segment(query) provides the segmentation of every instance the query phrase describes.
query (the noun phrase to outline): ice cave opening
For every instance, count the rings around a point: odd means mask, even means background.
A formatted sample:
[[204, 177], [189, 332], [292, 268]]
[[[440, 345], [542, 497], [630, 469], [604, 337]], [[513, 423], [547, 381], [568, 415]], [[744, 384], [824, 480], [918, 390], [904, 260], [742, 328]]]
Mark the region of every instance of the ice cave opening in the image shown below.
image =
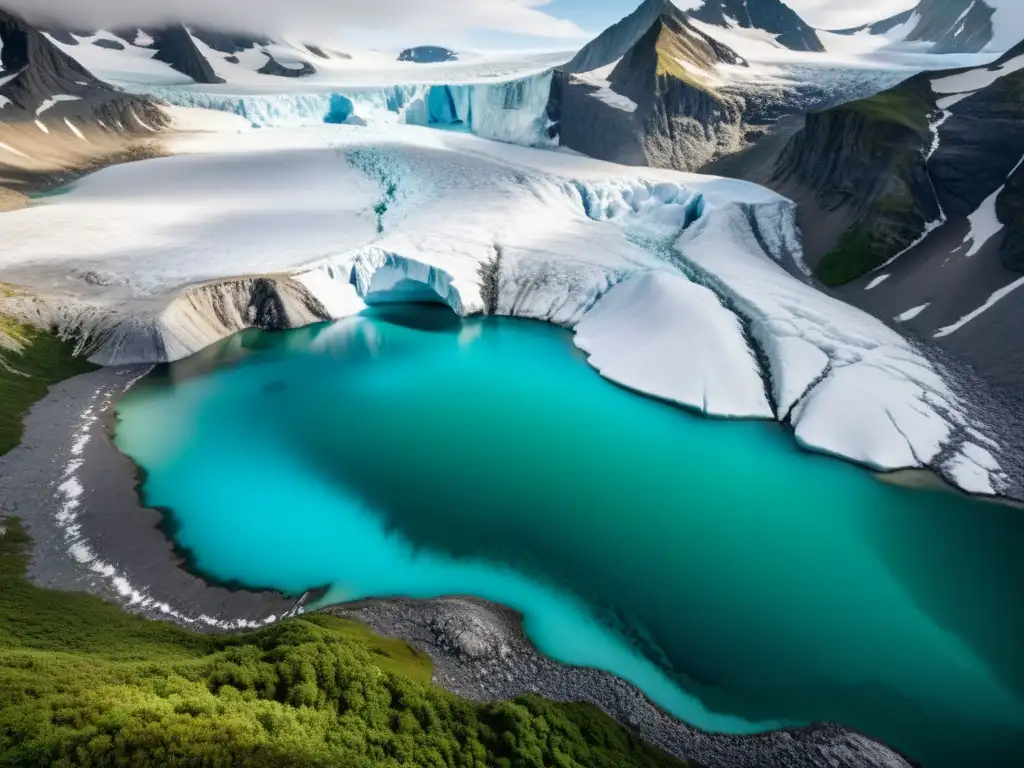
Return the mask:
[[405, 304], [440, 304], [452, 310], [453, 317], [457, 318], [461, 313], [461, 302], [458, 292], [452, 287], [450, 279], [447, 274], [432, 267], [392, 257], [392, 263], [381, 266], [374, 271], [363, 295], [364, 302], [370, 306]]

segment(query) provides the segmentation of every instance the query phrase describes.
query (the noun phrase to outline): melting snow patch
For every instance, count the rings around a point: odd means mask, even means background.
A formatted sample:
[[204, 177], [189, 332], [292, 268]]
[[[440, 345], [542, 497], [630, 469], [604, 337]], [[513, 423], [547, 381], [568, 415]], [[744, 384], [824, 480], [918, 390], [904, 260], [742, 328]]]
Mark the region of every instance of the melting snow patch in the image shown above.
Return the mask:
[[156, 132], [156, 129], [152, 127], [143, 121], [137, 114], [133, 109], [128, 109], [133, 119], [143, 128], [151, 132]]
[[0, 148], [18, 156], [29, 159], [29, 156], [23, 152], [5, 143], [0, 142]]
[[930, 83], [935, 94], [948, 94], [938, 101], [938, 105], [941, 109], [946, 110], [980, 90], [989, 86], [1002, 77], [1024, 69], [1024, 53], [997, 67], [981, 67], [957, 74], [934, 80]]
[[880, 285], [887, 280], [891, 276], [888, 274], [883, 274], [873, 279], [865, 288], [866, 292], [872, 290]]
[[934, 335], [935, 338], [940, 338], [948, 336], [957, 331], [982, 314], [1010, 294], [1022, 286], [1024, 286], [1024, 278], [1020, 278], [1012, 283], [994, 292], [982, 306], [969, 313], [953, 324], [939, 329]]
[[49, 130], [47, 126], [40, 120], [35, 120], [35, 124], [43, 133], [49, 134]]
[[[971, 257], [977, 254], [985, 244], [1004, 227], [997, 214], [997, 200], [1006, 187], [1005, 182], [983, 201], [977, 210], [969, 215], [970, 230], [963, 243], [971, 242], [971, 246], [966, 255]], [[1023, 156], [1008, 174], [1007, 179], [1013, 176], [1024, 164]]]
[[86, 141], [86, 139], [84, 135], [77, 126], [75, 126], [67, 117], [63, 120], [70, 130], [81, 140]]
[[53, 107], [60, 102], [81, 100], [81, 97], [69, 95], [57, 95], [52, 97], [45, 99], [36, 110], [37, 117]]
[[637, 108], [637, 104], [627, 97], [617, 93], [609, 87], [604, 87], [597, 91], [590, 94], [590, 96], [597, 99], [610, 106], [625, 112], [635, 112]]
[[894, 318], [896, 322], [906, 322], [918, 317], [930, 304], [926, 302], [925, 304], [915, 307], [904, 312]]

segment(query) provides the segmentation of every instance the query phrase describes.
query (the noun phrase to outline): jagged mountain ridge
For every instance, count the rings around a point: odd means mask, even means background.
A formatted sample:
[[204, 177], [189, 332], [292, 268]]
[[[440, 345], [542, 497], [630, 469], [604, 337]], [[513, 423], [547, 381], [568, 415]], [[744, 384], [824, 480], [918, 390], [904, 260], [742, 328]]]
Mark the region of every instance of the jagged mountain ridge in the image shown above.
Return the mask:
[[[305, 57], [306, 52], [319, 59], [327, 59], [331, 56], [319, 47], [308, 45], [301, 47], [276, 43], [272, 38], [263, 35], [221, 31], [184, 24], [170, 24], [162, 27], [115, 29], [100, 33], [56, 28], [46, 29], [47, 34], [73, 57], [78, 56], [77, 50], [87, 46], [92, 46], [140, 51], [154, 51], [152, 59], [166, 64], [173, 70], [200, 84], [218, 84], [226, 81], [217, 71], [220, 60], [237, 65], [246, 54], [257, 54], [248, 61], [252, 71], [259, 74], [300, 79], [317, 73], [316, 66]], [[287, 57], [288, 63], [280, 61], [281, 54]], [[332, 51], [333, 56], [345, 57]]]
[[181, 24], [147, 31], [153, 39], [151, 47], [157, 50], [154, 59], [167, 64], [177, 71], [189, 77], [196, 82], [205, 84], [224, 83], [224, 79], [218, 76], [210, 63], [199, 50], [191, 33]]
[[983, 51], [993, 43], [995, 38], [996, 11], [1014, 0], [921, 0], [915, 7], [872, 24], [837, 31], [838, 34], [865, 34], [893, 36], [894, 40], [921, 43], [932, 43], [932, 53], [975, 53]]
[[806, 259], [820, 280], [837, 287], [843, 299], [948, 348], [994, 382], [1024, 392], [1024, 350], [1008, 342], [1007, 332], [1024, 322], [1024, 292], [1014, 293], [1024, 271], [1024, 46], [1022, 42], [992, 64], [972, 69], [922, 73], [886, 92], [806, 116], [804, 127], [767, 163], [737, 175], [770, 187], [798, 202], [798, 220], [804, 234]]
[[713, 71], [718, 64], [747, 66], [739, 54], [695, 28], [685, 13], [667, 0], [648, 0], [629, 16], [604, 32], [554, 75], [551, 113], [557, 113], [557, 129], [561, 144], [591, 156], [628, 164], [678, 167], [699, 160], [706, 160], [735, 144], [741, 105], [733, 98], [715, 93]]
[[54, 117], [75, 116], [111, 120], [111, 125], [131, 126], [128, 115], [133, 109], [138, 116], [160, 120], [149, 100], [123, 93], [101, 81], [74, 59], [61, 51], [40, 31], [17, 16], [0, 10], [0, 61], [3, 71], [0, 75], [0, 116], [6, 125], [28, 122], [39, 124], [41, 116]]
[[[709, 0], [695, 11], [683, 11], [671, 0], [645, 0], [635, 11], [601, 33], [555, 73], [548, 113], [552, 123], [551, 132], [563, 146], [609, 161], [697, 171], [723, 157], [740, 152], [772, 130], [782, 118], [870, 92], [862, 88], [854, 94], [831, 83], [810, 78], [771, 82], [742, 74], [753, 70], [741, 52], [715, 37], [716, 25], [731, 30], [767, 22], [774, 35], [790, 31], [799, 38], [793, 47], [821, 46], [815, 34], [793, 11], [776, 0]], [[744, 42], [734, 31], [723, 39]], [[743, 9], [743, 24], [732, 16]]]
[[738, 27], [746, 29], [761, 29], [773, 35], [778, 43], [793, 50], [802, 51], [821, 52], [825, 50], [815, 30], [787, 5], [780, 0], [705, 0], [701, 6], [690, 12], [690, 16], [699, 21], [721, 27]]
[[711, 37], [699, 31], [690, 24], [688, 16], [670, 0], [645, 0], [633, 12], [608, 28], [586, 45], [560, 69], [570, 73], [583, 73], [604, 67], [622, 58], [660, 20], [666, 20], [686, 29], [688, 35], [701, 38], [711, 50], [705, 53], [702, 61], [691, 61], [705, 67], [721, 62], [735, 64], [744, 64], [742, 57], [734, 51]]

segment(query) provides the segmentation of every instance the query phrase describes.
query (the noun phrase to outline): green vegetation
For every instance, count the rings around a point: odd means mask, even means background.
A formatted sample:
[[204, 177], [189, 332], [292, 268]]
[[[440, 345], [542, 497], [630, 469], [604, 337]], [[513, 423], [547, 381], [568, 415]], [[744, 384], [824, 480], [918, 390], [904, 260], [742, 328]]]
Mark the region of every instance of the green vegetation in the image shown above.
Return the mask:
[[844, 284], [867, 273], [881, 263], [876, 252], [877, 242], [874, 234], [861, 224], [855, 224], [842, 235], [836, 248], [824, 256], [816, 268], [816, 276], [826, 285], [834, 287]]
[[[21, 439], [23, 418], [31, 405], [45, 395], [49, 386], [67, 378], [96, 368], [82, 358], [73, 357], [71, 344], [59, 340], [52, 335], [0, 315], [0, 456], [13, 449]], [[0, 284], [0, 295], [9, 291]], [[3, 343], [5, 339], [13, 344], [9, 349]]]
[[37, 589], [24, 579], [28, 538], [16, 521], [7, 520], [0, 538], [0, 766], [345, 766], [373, 768], [380, 766], [540, 766], [611, 768], [678, 766], [683, 764], [649, 746], [593, 707], [525, 697], [509, 703], [474, 704], [430, 686], [430, 659], [402, 643], [377, 637], [360, 625], [331, 616], [315, 615], [287, 620], [248, 635], [201, 636], [172, 625], [134, 617], [92, 596]]
[[874, 121], [901, 125], [914, 131], [923, 138], [930, 138], [931, 132], [928, 116], [935, 109], [934, 105], [929, 103], [912, 81], [867, 98], [850, 102], [833, 108], [840, 111], [859, 113]]

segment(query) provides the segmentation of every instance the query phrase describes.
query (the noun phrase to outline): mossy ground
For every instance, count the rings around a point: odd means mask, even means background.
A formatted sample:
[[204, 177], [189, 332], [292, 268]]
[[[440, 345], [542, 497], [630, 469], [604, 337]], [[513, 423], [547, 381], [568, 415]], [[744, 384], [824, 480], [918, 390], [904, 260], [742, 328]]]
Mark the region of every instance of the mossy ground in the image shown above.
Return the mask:
[[431, 666], [428, 657], [400, 642], [378, 637], [361, 625], [332, 616], [314, 615], [291, 619], [247, 635], [198, 635], [167, 623], [142, 620], [92, 596], [39, 589], [24, 580], [28, 539], [16, 520], [6, 520], [0, 539], [0, 765], [35, 766], [110, 765], [139, 766], [481, 766], [651, 767], [684, 765], [646, 744], [591, 706], [552, 703], [532, 696], [486, 706], [469, 702], [429, 685]]
[[834, 249], [823, 257], [816, 269], [816, 276], [826, 285], [834, 287], [844, 284], [867, 273], [878, 265], [875, 237], [868, 229], [861, 225], [855, 225], [845, 232]]
[[[0, 315], [0, 335], [16, 342], [11, 348], [0, 344], [0, 456], [13, 449], [21, 440], [23, 418], [32, 404], [44, 396], [49, 386], [66, 378], [95, 369], [93, 365], [72, 354], [72, 345], [61, 341], [48, 333]], [[6, 289], [0, 284], [0, 295]]]
[[847, 103], [833, 109], [859, 113], [870, 119], [882, 122], [893, 123], [909, 128], [923, 138], [930, 137], [929, 115], [934, 109], [912, 84], [905, 84], [870, 97]]
[[[30, 541], [17, 519], [0, 519], [0, 766], [243, 766], [376, 768], [380, 766], [428, 766], [610, 768], [681, 766], [685, 764], [648, 745], [594, 707], [526, 697], [508, 703], [473, 704], [432, 686], [430, 658], [403, 643], [376, 636], [362, 625], [324, 614], [287, 619], [257, 632], [240, 635], [201, 635], [165, 622], [144, 620], [90, 595], [47, 590], [30, 584], [25, 577]], [[7, 444], [16, 443], [21, 430], [12, 428], [33, 400], [45, 394], [46, 385], [83, 369], [64, 343], [5, 319], [2, 331], [22, 342], [21, 352], [10, 357], [29, 377], [0, 370], [0, 392]]]

